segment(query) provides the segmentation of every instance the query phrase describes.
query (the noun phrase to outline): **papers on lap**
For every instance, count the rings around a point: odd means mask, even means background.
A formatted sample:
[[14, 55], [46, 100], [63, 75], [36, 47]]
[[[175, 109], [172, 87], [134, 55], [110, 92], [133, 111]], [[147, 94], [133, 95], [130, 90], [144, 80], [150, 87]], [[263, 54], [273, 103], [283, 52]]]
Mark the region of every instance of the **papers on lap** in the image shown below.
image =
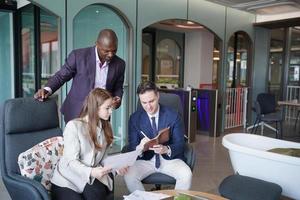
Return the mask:
[[137, 158], [140, 153], [140, 152], [136, 150], [127, 153], [123, 153], [115, 155], [113, 155], [106, 157], [103, 161], [103, 165], [106, 166], [110, 167], [114, 170], [116, 170], [124, 167], [131, 166], [134, 164]]
[[157, 136], [151, 139], [150, 139], [141, 131], [141, 132], [145, 137], [149, 139], [149, 140], [149, 141], [145, 143], [144, 147], [144, 151], [150, 150], [148, 149], [151, 148], [155, 145], [162, 144], [168, 141], [169, 141], [170, 133], [170, 127], [168, 127], [163, 129], [158, 132]]

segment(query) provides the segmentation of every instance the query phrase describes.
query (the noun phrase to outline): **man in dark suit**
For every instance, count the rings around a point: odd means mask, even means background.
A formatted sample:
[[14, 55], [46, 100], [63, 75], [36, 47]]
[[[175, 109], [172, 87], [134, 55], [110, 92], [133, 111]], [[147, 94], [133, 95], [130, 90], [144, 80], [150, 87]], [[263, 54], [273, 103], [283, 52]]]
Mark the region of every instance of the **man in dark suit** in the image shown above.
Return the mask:
[[[139, 85], [137, 91], [142, 107], [130, 116], [128, 136], [129, 147], [129, 151], [139, 149], [141, 153], [134, 165], [130, 167], [128, 173], [124, 176], [127, 187], [130, 192], [137, 190], [145, 190], [141, 182], [143, 179], [153, 173], [158, 172], [166, 174], [176, 179], [175, 189], [181, 189], [186, 190], [190, 189], [192, 177], [192, 172], [188, 165], [183, 161], [184, 157], [184, 134], [183, 123], [179, 113], [166, 106], [159, 104], [159, 92], [154, 82], [144, 82]], [[144, 149], [145, 143], [156, 136], [159, 130], [169, 127], [170, 133], [169, 139], [166, 143], [155, 145], [148, 150]]]
[[98, 87], [106, 89], [112, 94], [114, 107], [117, 108], [121, 105], [121, 101], [123, 93], [123, 87], [125, 68], [125, 62], [116, 55], [118, 43], [117, 37], [114, 31], [110, 29], [103, 29], [99, 34], [95, 46], [91, 47], [73, 50], [69, 55], [61, 69], [50, 78], [44, 88], [38, 90], [34, 97], [42, 101], [47, 98], [62, 86], [66, 82], [72, 79], [72, 86], [61, 108], [61, 111], [64, 116], [65, 123], [78, 116], [84, 100], [88, 93], [94, 88]]

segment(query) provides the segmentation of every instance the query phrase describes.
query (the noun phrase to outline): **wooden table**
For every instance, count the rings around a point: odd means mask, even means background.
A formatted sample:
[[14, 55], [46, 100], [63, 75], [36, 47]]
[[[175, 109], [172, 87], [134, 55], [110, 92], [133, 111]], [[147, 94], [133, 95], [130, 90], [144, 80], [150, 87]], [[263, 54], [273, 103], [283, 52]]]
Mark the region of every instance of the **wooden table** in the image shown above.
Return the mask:
[[178, 194], [179, 193], [183, 193], [192, 195], [196, 195], [206, 198], [210, 200], [227, 200], [227, 199], [220, 196], [208, 193], [198, 191], [184, 190], [156, 190], [158, 191], [154, 191], [154, 192], [166, 194], [172, 196], [174, 196]]

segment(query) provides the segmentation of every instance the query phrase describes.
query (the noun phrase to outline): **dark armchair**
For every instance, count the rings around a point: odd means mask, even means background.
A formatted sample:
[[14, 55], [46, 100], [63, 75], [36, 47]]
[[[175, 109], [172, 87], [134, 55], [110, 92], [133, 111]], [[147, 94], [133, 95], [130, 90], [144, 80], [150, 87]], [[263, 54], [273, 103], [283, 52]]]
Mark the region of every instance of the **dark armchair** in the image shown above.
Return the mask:
[[[174, 185], [176, 184], [176, 180], [174, 178], [164, 174], [160, 173], [156, 173], [152, 174], [147, 177], [141, 181], [144, 184], [154, 184], [157, 190], [161, 189], [161, 185]], [[178, 95], [169, 93], [164, 93], [160, 92], [160, 98], [159, 103], [170, 107], [177, 111], [182, 117], [183, 115], [183, 110], [182, 106], [181, 101]], [[185, 146], [184, 153], [185, 161], [187, 164], [191, 169], [193, 171], [196, 155], [195, 157], [195, 152], [193, 146], [190, 144], [186, 143]], [[127, 146], [125, 146], [122, 150], [122, 152], [126, 152], [127, 150]], [[138, 107], [140, 107], [141, 106], [139, 102]]]
[[40, 183], [34, 180], [21, 176], [17, 160], [20, 153], [30, 148], [43, 140], [56, 136], [62, 135], [62, 131], [59, 127], [59, 122], [56, 103], [54, 99], [50, 99], [44, 102], [40, 102], [32, 98], [17, 98], [8, 100], [1, 106], [0, 129], [0, 155], [1, 173], [3, 181], [10, 195], [13, 200], [46, 200], [50, 199], [47, 191]]

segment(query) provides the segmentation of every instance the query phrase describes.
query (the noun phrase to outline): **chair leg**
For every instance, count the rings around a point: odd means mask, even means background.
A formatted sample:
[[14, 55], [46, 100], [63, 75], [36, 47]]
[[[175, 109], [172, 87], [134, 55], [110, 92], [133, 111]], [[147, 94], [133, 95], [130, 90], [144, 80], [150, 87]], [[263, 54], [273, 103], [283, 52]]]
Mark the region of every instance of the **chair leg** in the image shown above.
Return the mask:
[[[256, 132], [258, 128], [259, 125], [257, 125], [255, 128], [254, 134], [256, 134]], [[261, 120], [258, 120], [257, 123], [258, 124], [260, 124]]]
[[276, 120], [275, 125], [276, 132], [275, 130], [276, 134], [276, 138], [278, 139], [279, 138], [278, 127], [278, 122]]
[[256, 127], [255, 127], [257, 123], [258, 120], [257, 116], [253, 125], [253, 127], [251, 131], [251, 135], [252, 134], [254, 130]]
[[280, 139], [283, 139], [283, 123], [284, 122], [280, 121]]
[[297, 112], [296, 120], [294, 125], [294, 129], [298, 128], [297, 127], [297, 123], [300, 113], [300, 111]]

